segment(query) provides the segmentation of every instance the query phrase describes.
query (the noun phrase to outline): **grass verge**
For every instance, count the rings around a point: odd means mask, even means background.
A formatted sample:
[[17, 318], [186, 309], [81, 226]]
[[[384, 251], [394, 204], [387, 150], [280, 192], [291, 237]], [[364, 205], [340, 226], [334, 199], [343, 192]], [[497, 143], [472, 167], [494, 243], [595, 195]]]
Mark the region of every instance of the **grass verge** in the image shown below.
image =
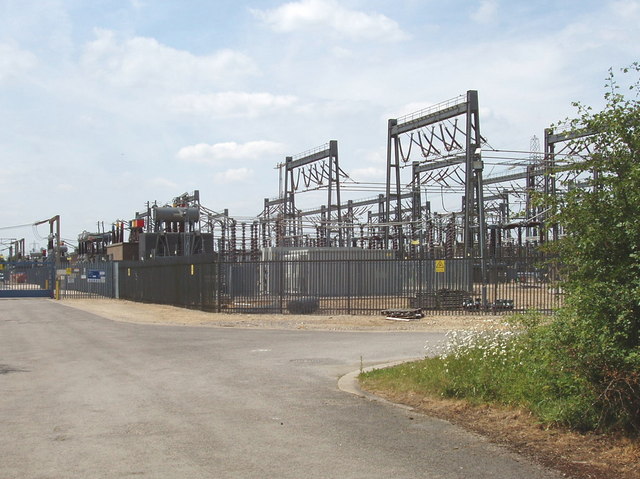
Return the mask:
[[450, 332], [446, 346], [439, 356], [397, 366], [360, 374], [361, 387], [395, 401], [411, 405], [428, 413], [451, 420], [503, 442], [526, 445], [525, 449], [514, 447], [522, 452], [534, 453], [544, 463], [575, 477], [640, 477], [640, 448], [636, 437], [588, 433], [598, 422], [597, 395], [587, 382], [565, 365], [554, 346], [553, 328], [535, 315], [525, 315], [511, 319], [511, 330]]

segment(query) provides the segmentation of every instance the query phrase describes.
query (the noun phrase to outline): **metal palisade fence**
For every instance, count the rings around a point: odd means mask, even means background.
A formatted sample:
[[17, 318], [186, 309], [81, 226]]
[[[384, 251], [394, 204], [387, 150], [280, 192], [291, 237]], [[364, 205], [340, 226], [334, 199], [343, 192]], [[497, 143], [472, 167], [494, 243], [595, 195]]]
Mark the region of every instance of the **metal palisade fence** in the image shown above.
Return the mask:
[[191, 257], [165, 257], [147, 261], [125, 262], [119, 263], [118, 281], [120, 298], [134, 301], [165, 304], [207, 311], [220, 311], [220, 265], [212, 255], [200, 255]]
[[0, 261], [0, 298], [33, 297], [53, 297], [55, 284], [55, 271], [52, 263], [18, 260], [20, 261]]
[[92, 298], [105, 297], [110, 298], [117, 297], [117, 276], [118, 272], [117, 263], [113, 262], [93, 262], [89, 263], [63, 264], [58, 264], [56, 268], [57, 288], [57, 293], [61, 299], [80, 298]]
[[556, 282], [555, 268], [542, 258], [501, 259], [488, 261], [484, 269], [475, 259], [394, 259], [381, 250], [360, 250], [366, 253], [282, 249], [273, 248], [258, 261], [244, 262], [220, 261], [213, 256], [171, 257], [139, 262], [122, 262], [118, 264], [117, 297], [129, 300], [172, 305], [209, 311], [234, 313], [375, 314], [391, 309], [420, 309], [431, 314], [465, 314], [521, 312], [531, 310], [551, 312], [562, 303], [562, 292]]

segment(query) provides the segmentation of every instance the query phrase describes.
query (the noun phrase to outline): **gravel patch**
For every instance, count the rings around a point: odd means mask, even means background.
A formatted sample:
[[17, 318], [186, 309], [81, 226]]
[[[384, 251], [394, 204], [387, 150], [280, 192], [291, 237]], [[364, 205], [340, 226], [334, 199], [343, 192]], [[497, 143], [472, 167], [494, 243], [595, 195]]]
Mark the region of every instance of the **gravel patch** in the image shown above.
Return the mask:
[[113, 299], [66, 299], [60, 301], [61, 304], [88, 312], [110, 320], [144, 324], [173, 325], [207, 327], [227, 327], [273, 329], [356, 331], [412, 331], [445, 332], [450, 330], [463, 329], [494, 328], [503, 326], [504, 316], [478, 315], [428, 315], [418, 320], [406, 321], [394, 321], [381, 314], [377, 316], [361, 315], [306, 315], [284, 314], [244, 314], [212, 313], [164, 305], [142, 303]]

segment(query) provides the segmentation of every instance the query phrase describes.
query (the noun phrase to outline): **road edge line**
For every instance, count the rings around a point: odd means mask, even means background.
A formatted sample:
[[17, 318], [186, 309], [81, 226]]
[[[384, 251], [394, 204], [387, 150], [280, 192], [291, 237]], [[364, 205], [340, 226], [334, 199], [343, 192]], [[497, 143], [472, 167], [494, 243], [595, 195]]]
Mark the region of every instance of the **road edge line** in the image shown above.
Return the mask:
[[399, 365], [404, 363], [416, 361], [424, 358], [422, 357], [418, 357], [416, 358], [412, 358], [374, 365], [369, 367], [353, 371], [342, 376], [338, 380], [338, 388], [342, 391], [368, 400], [391, 405], [403, 409], [412, 411], [416, 408], [402, 404], [392, 402], [379, 396], [361, 389], [359, 384], [358, 377], [362, 372], [369, 372], [378, 369], [383, 369]]

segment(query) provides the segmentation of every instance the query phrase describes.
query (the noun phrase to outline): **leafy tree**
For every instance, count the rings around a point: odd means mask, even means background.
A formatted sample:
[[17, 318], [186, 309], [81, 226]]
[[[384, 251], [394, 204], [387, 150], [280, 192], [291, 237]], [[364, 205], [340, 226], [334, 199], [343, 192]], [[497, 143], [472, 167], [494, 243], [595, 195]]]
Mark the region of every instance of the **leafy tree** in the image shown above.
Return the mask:
[[548, 197], [544, 199], [555, 213], [551, 220], [562, 226], [565, 234], [552, 248], [560, 255], [567, 301], [553, 327], [558, 346], [558, 360], [561, 367], [571, 370], [592, 389], [584, 392], [593, 396], [592, 411], [583, 411], [584, 417], [592, 416], [596, 427], [625, 427], [640, 431], [640, 103], [637, 98], [640, 93], [640, 65], [636, 62], [622, 71], [634, 77], [630, 85], [623, 87], [610, 69], [607, 81], [604, 110], [595, 113], [589, 108], [576, 103], [579, 115], [572, 125], [584, 127], [593, 134], [575, 142], [591, 145], [593, 153], [583, 162], [573, 166], [576, 170], [594, 173], [586, 188], [575, 188], [558, 197]]

